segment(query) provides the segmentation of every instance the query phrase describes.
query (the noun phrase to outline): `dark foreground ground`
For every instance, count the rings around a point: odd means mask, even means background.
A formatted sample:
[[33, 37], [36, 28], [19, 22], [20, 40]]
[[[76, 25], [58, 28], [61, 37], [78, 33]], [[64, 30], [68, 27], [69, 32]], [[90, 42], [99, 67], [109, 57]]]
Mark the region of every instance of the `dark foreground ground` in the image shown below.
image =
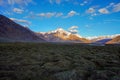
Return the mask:
[[111, 45], [103, 46], [91, 46], [79, 44], [60, 44], [40, 43], [0, 43], [0, 80], [120, 80], [120, 46]]

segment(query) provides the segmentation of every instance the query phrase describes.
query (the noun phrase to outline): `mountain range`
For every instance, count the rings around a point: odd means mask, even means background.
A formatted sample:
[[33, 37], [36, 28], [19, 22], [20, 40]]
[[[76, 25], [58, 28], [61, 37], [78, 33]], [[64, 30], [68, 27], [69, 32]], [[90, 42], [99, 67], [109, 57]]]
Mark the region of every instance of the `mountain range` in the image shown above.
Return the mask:
[[44, 33], [46, 32], [42, 33], [40, 32], [36, 33], [40, 38], [42, 35], [42, 38], [49, 42], [74, 42], [85, 43], [89, 43], [90, 41], [85, 38], [83, 38], [77, 34], [73, 34], [69, 32], [64, 30], [65, 29], [59, 28], [53, 31], [48, 32]]
[[85, 38], [77, 34], [73, 34], [69, 32], [64, 30], [65, 29], [59, 28], [53, 31], [47, 32], [35, 32], [31, 30], [28, 28], [24, 27], [20, 25], [8, 18], [2, 15], [0, 15], [0, 42], [67, 42], [82, 43], [93, 43], [108, 44], [120, 44], [120, 36], [119, 34], [115, 35], [107, 36], [103, 36], [91, 38]]

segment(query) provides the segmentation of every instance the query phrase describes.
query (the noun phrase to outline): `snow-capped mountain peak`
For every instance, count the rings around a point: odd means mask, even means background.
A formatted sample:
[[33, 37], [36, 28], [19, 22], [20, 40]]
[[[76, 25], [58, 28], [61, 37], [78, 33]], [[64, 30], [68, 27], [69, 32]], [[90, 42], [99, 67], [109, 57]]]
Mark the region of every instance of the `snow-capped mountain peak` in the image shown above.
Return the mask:
[[59, 28], [53, 31], [53, 32], [57, 33], [56, 32], [62, 33], [66, 33], [68, 31], [63, 30], [65, 29]]
[[[73, 34], [70, 32], [61, 28], [58, 28], [58, 29], [51, 31], [43, 33], [44, 32], [40, 33], [42, 32], [36, 34], [39, 36], [43, 36], [41, 37], [45, 38], [45, 40], [50, 41], [81, 41], [82, 39], [82, 37], [78, 34]], [[85, 39], [84, 38], [84, 40], [85, 40]]]
[[71, 33], [67, 31], [62, 28], [56, 28], [58, 29], [48, 32], [47, 33], [47, 34], [58, 33], [59, 35], [62, 34], [70, 35]]
[[54, 31], [66, 31], [62, 28], [58, 28]]

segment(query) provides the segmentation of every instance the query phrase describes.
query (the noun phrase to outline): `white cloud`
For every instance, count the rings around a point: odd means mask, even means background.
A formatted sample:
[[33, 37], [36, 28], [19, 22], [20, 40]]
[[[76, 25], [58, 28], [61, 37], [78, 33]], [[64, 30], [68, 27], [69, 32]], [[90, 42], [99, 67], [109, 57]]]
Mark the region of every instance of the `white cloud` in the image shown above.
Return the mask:
[[60, 13], [56, 13], [56, 17], [60, 17], [64, 15], [63, 14], [61, 11]]
[[105, 14], [118, 12], [120, 11], [120, 3], [114, 4], [116, 3], [111, 2], [113, 3], [111, 3], [107, 6], [98, 10], [100, 13]]
[[99, 8], [97, 7], [92, 7], [87, 10], [86, 9], [86, 13], [90, 13], [92, 17], [93, 16], [96, 16], [100, 14], [98, 13], [103, 14], [108, 14], [118, 12], [120, 11], [120, 3], [114, 4], [116, 3], [110, 2], [112, 3], [108, 3], [110, 4], [102, 8], [97, 9]]
[[30, 12], [28, 16], [24, 17], [27, 18], [35, 18], [39, 17], [44, 18], [48, 18], [57, 17], [55, 18], [61, 17], [62, 18], [64, 14], [61, 12], [46, 12], [36, 13]]
[[78, 26], [73, 26], [69, 28], [68, 31], [73, 34], [77, 34], [78, 32], [77, 28], [78, 30]]
[[38, 14], [38, 16], [43, 17], [49, 18], [54, 17], [59, 17], [63, 16], [63, 13], [61, 12], [48, 12], [46, 13], [42, 13]]
[[12, 20], [18, 23], [20, 23], [26, 25], [30, 25], [31, 23], [29, 21], [20, 19], [13, 18], [9, 18]]
[[98, 10], [101, 14], [108, 14], [110, 12], [106, 9], [108, 8], [102, 8]]
[[43, 17], [50, 18], [54, 16], [55, 16], [56, 13], [54, 12], [49, 12], [45, 13], [42, 13], [38, 14], [38, 16]]
[[70, 11], [68, 14], [68, 16], [72, 17], [73, 16], [77, 14], [78, 13], [74, 11]]
[[56, 14], [54, 13], [49, 12], [45, 14], [45, 17], [49, 18], [54, 16]]
[[80, 14], [78, 13], [77, 12], [72, 10], [73, 11], [68, 12], [67, 15], [65, 15], [61, 12], [45, 12], [47, 13], [43, 12], [37, 14], [33, 13], [35, 14], [31, 13], [27, 16], [25, 17], [28, 18], [34, 18], [38, 17], [45, 18], [50, 18], [54, 17], [58, 18], [59, 17], [63, 18], [67, 18], [78, 15]]
[[95, 9], [94, 8], [90, 8], [85, 12], [88, 13], [94, 13], [95, 11]]
[[38, 14], [38, 16], [43, 17], [45, 17], [45, 13], [42, 13]]
[[120, 3], [119, 3], [113, 6], [113, 12], [119, 12], [120, 10]]
[[86, 13], [89, 14], [90, 14], [90, 18], [88, 19], [92, 20], [94, 16], [97, 16], [98, 14], [96, 10], [96, 7], [90, 7], [87, 11], [86, 9]]
[[78, 12], [71, 10], [73, 11], [71, 11], [67, 14], [68, 15], [63, 18], [66, 18], [71, 17], [77, 15], [79, 15], [79, 13], [76, 13]]
[[24, 12], [24, 10], [18, 8], [14, 8], [13, 11], [16, 13], [20, 14]]
[[77, 26], [74, 26], [70, 27], [70, 29], [77, 29], [79, 27]]

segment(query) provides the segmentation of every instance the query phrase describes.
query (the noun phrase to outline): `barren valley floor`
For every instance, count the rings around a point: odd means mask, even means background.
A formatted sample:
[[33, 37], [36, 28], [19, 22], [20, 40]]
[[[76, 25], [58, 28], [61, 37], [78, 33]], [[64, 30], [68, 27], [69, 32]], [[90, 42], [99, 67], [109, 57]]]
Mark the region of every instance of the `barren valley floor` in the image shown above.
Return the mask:
[[0, 80], [120, 80], [120, 46], [114, 45], [98, 46], [94, 46], [79, 44], [61, 44], [41, 43], [0, 43]]

